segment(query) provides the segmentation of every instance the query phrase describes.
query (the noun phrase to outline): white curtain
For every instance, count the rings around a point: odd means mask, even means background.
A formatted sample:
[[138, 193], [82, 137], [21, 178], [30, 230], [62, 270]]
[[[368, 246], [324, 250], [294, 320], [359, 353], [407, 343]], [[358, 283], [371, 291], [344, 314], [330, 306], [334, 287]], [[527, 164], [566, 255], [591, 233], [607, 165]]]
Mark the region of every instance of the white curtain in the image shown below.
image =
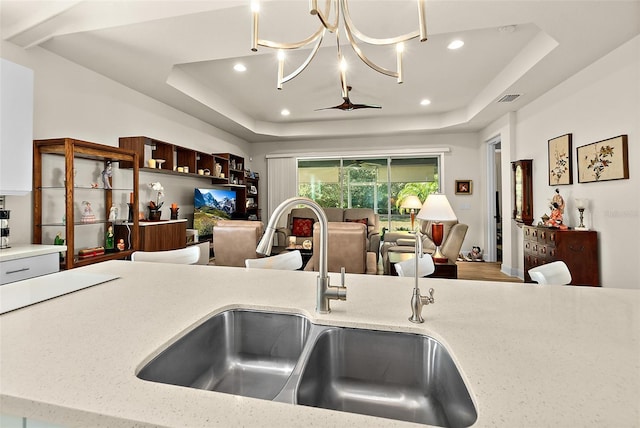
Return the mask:
[[[289, 198], [297, 195], [297, 161], [295, 157], [267, 157], [267, 186], [268, 192], [267, 209], [267, 213], [263, 212], [263, 222], [267, 223], [271, 214], [280, 203]], [[283, 226], [286, 222], [286, 216], [281, 218], [279, 223]]]

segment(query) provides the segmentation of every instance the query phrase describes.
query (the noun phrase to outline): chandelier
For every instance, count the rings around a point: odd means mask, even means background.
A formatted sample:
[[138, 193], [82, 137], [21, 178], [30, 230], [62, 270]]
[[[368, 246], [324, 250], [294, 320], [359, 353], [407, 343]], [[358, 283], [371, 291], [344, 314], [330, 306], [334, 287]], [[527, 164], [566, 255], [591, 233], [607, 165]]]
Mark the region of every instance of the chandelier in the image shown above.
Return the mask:
[[[278, 69], [277, 88], [282, 89], [283, 84], [293, 79], [304, 71], [313, 59], [321, 46], [326, 30], [336, 35], [338, 65], [343, 98], [348, 97], [348, 86], [346, 80], [346, 62], [343, 56], [340, 41], [340, 23], [355, 54], [368, 66], [381, 74], [396, 78], [398, 84], [403, 82], [402, 62], [404, 46], [404, 42], [419, 37], [421, 42], [427, 41], [424, 0], [417, 0], [419, 29], [410, 33], [390, 38], [374, 38], [361, 33], [354, 25], [349, 10], [348, 0], [326, 0], [324, 12], [318, 8], [318, 0], [310, 0], [309, 7], [310, 14], [318, 16], [320, 23], [318, 29], [311, 35], [302, 41], [291, 43], [281, 43], [262, 39], [258, 37], [259, 5], [258, 1], [254, 0], [251, 7], [253, 17], [251, 50], [255, 52], [259, 46], [278, 50]], [[391, 70], [378, 65], [368, 58], [360, 47], [360, 43], [381, 46], [395, 45], [396, 55], [396, 70]], [[304, 48], [312, 45], [312, 49], [306, 59], [297, 69], [285, 76], [284, 69], [285, 50]], [[334, 21], [328, 22], [333, 10]]]

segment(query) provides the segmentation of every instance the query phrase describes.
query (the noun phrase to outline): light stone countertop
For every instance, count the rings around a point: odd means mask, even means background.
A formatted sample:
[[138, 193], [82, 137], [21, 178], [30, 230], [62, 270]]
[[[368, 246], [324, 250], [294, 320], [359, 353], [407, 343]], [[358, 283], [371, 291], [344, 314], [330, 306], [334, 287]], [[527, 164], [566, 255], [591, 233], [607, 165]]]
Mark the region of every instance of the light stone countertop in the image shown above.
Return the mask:
[[[631, 290], [436, 279], [420, 279], [422, 292], [433, 286], [437, 303], [424, 307], [425, 324], [417, 325], [408, 322], [412, 278], [347, 275], [348, 299], [343, 302], [331, 301], [331, 314], [315, 314], [316, 273], [110, 261], [81, 268], [77, 272], [116, 275], [120, 278], [0, 316], [0, 413], [28, 417], [68, 426], [170, 426], [179, 427], [242, 426], [269, 427], [338, 426], [342, 427], [417, 426], [409, 423], [148, 382], [135, 378], [135, 373], [159, 350], [190, 327], [213, 314], [235, 307], [301, 313], [315, 323], [427, 334], [441, 342], [451, 353], [473, 398], [479, 416], [474, 426], [534, 427], [639, 426], [640, 420], [640, 290]], [[331, 274], [333, 284], [339, 284], [339, 274]]]
[[5, 261], [50, 254], [66, 251], [67, 249], [66, 245], [50, 245], [28, 244], [17, 244], [7, 248], [0, 249], [0, 261]]

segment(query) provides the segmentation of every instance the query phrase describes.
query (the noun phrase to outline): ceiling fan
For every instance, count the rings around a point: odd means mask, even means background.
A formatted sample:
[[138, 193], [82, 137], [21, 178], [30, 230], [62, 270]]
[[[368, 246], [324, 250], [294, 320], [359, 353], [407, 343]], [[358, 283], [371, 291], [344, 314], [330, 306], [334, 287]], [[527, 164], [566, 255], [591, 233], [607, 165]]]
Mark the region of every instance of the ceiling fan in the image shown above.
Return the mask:
[[374, 109], [381, 109], [382, 107], [378, 105], [368, 104], [358, 104], [352, 103], [349, 97], [349, 93], [353, 87], [347, 85], [346, 95], [342, 97], [344, 101], [341, 104], [331, 107], [316, 109], [316, 111], [331, 109], [336, 109], [346, 111], [351, 111], [357, 109], [363, 109], [367, 108]]

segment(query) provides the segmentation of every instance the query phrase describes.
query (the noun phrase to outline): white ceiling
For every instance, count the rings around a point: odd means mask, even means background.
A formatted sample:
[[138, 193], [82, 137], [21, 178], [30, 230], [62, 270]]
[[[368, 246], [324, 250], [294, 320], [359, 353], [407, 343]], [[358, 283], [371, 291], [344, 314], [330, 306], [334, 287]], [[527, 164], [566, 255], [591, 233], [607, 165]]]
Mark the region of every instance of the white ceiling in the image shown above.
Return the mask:
[[[640, 32], [640, 1], [588, 1], [426, 0], [429, 41], [421, 43], [414, 39], [405, 45], [403, 85], [370, 69], [359, 60], [348, 46], [342, 46], [350, 66], [346, 74], [353, 102], [383, 105], [381, 110], [315, 110], [342, 103], [336, 60], [336, 37], [328, 32], [318, 55], [301, 75], [284, 85], [283, 90], [276, 90], [277, 64], [275, 51], [265, 48], [250, 52], [251, 23], [250, 0], [164, 0], [113, 1], [105, 0], [64, 1], [0, 0], [2, 38], [30, 50], [39, 46], [251, 142], [291, 139], [392, 134], [407, 132], [449, 132], [479, 129], [507, 112], [518, 109]], [[349, 2], [354, 23], [363, 33], [375, 37], [391, 37], [418, 29], [415, 0], [353, 1]], [[308, 1], [262, 0], [259, 37], [281, 42], [294, 42], [312, 34], [320, 23], [308, 13]], [[383, 66], [395, 70], [395, 51], [363, 45], [363, 50]], [[290, 51], [286, 60], [285, 75], [292, 71], [306, 58], [307, 52]], [[466, 43], [458, 51], [447, 50], [446, 45], [457, 37]], [[496, 103], [505, 94], [522, 94], [513, 103]], [[243, 73], [233, 72], [234, 63], [243, 62], [248, 69]], [[292, 112], [287, 118], [279, 113], [284, 107]], [[432, 100], [429, 106], [420, 106], [423, 97]], [[504, 26], [515, 26], [512, 32], [504, 31]]]

